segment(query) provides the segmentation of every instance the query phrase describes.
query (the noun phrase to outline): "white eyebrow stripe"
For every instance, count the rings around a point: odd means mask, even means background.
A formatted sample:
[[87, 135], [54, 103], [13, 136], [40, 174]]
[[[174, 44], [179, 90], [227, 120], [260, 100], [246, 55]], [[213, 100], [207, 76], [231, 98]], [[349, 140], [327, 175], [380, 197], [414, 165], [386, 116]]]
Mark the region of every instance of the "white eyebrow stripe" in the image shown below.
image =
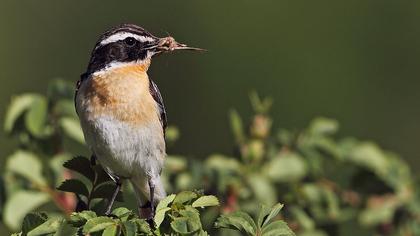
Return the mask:
[[132, 37], [142, 42], [154, 42], [155, 40], [155, 39], [151, 37], [138, 35], [126, 32], [124, 32], [120, 33], [114, 34], [106, 38], [100, 42], [100, 45], [104, 45], [122, 40], [123, 40], [128, 37]]

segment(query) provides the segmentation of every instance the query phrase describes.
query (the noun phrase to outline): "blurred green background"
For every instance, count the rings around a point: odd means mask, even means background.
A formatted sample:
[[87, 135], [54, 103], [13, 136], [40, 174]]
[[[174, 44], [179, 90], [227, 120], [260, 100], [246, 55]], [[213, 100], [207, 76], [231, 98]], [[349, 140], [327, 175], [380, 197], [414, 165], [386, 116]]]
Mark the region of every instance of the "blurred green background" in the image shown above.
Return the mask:
[[[248, 92], [254, 89], [263, 95], [271, 95], [274, 99], [273, 115], [276, 121], [276, 127], [296, 129], [304, 126], [311, 118], [320, 115], [336, 118], [342, 123], [341, 133], [375, 140], [384, 147], [400, 153], [415, 167], [420, 167], [417, 148], [420, 135], [420, 101], [418, 72], [420, 63], [420, 1], [413, 1], [264, 1], [126, 1], [54, 1], [2, 0], [0, 4], [0, 80], [0, 115], [2, 119], [11, 95], [30, 91], [45, 92], [47, 81], [59, 77], [75, 82], [86, 67], [93, 45], [102, 32], [112, 26], [125, 22], [139, 24], [158, 36], [172, 35], [181, 42], [208, 49], [208, 54], [186, 53], [162, 56], [154, 60], [150, 73], [159, 86], [166, 103], [170, 123], [178, 126], [182, 132], [182, 136], [176, 147], [168, 151], [201, 157], [216, 150], [230, 153], [233, 142], [228, 128], [227, 115], [229, 108], [234, 107], [245, 114], [251, 114], [247, 99]], [[0, 145], [3, 158], [12, 151], [12, 143], [2, 133]]]
[[[328, 1], [205, 1], [188, 0], [180, 1], [57, 1], [1, 0], [0, 8], [0, 123], [3, 123], [4, 113], [12, 95], [27, 92], [45, 92], [48, 81], [59, 77], [75, 83], [86, 68], [91, 50], [100, 34], [112, 26], [126, 22], [139, 24], [157, 36], [172, 35], [176, 39], [189, 45], [209, 49], [208, 53], [177, 53], [156, 58], [152, 64], [150, 75], [159, 86], [165, 101], [170, 124], [178, 126], [182, 133], [181, 139], [167, 152], [185, 154], [192, 157], [203, 158], [213, 152], [231, 153], [234, 143], [227, 120], [227, 112], [233, 106], [246, 117], [252, 113], [248, 100], [248, 93], [255, 89], [259, 94], [271, 96], [275, 101], [272, 111], [276, 128], [301, 129], [313, 118], [320, 115], [337, 119], [341, 125], [340, 133], [366, 139], [372, 139], [385, 148], [401, 154], [415, 169], [420, 167], [418, 144], [420, 137], [420, 82], [418, 75], [420, 60], [420, 1], [411, 0], [397, 1], [378, 0]], [[13, 150], [15, 143], [0, 130], [0, 171], [5, 159]]]

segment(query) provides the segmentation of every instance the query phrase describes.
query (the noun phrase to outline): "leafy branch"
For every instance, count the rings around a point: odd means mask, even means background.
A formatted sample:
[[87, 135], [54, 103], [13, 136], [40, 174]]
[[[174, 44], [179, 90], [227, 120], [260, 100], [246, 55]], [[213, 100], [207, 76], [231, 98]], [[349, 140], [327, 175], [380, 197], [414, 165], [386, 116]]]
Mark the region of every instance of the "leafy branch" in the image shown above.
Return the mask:
[[[104, 201], [108, 200], [113, 191], [109, 178], [99, 165], [93, 165], [87, 158], [79, 156], [63, 163], [64, 167], [81, 175], [87, 181], [87, 185], [80, 179], [67, 179], [59, 186], [57, 190], [73, 193], [78, 197], [77, 212], [72, 212], [68, 218], [50, 216], [48, 213], [29, 213], [23, 220], [22, 232], [15, 235], [74, 235], [78, 234], [89, 235], [120, 236], [143, 235], [151, 236], [170, 235], [189, 235], [204, 236], [209, 234], [204, 230], [199, 211], [207, 207], [219, 206], [219, 201], [215, 196], [205, 195], [199, 191], [183, 191], [177, 194], [172, 194], [160, 201], [156, 208], [156, 213], [152, 222], [141, 219], [133, 212], [127, 208], [121, 207], [114, 209], [110, 216], [104, 216]], [[271, 219], [277, 215], [283, 205], [278, 204], [267, 215], [261, 214], [259, 227], [248, 235], [269, 236], [276, 232], [290, 232], [286, 235], [294, 235], [283, 221], [280, 225], [278, 221], [268, 224]], [[217, 227], [228, 228], [230, 223], [237, 226], [248, 224], [249, 216], [241, 211], [236, 213], [221, 216], [216, 224]], [[116, 199], [122, 202], [122, 191]], [[95, 204], [91, 204], [94, 199], [99, 199]], [[262, 208], [266, 212], [267, 208]]]
[[[207, 158], [188, 158], [181, 155], [169, 155], [166, 159], [162, 178], [167, 191], [183, 195], [185, 190], [204, 189], [203, 192], [190, 191], [199, 197], [209, 193], [220, 199], [220, 207], [195, 208], [192, 201], [181, 204], [180, 209], [186, 210], [190, 207], [199, 211], [201, 228], [213, 235], [237, 235], [231, 228], [238, 230], [243, 234], [264, 233], [269, 224], [282, 225], [278, 221], [283, 220], [299, 235], [337, 235], [345, 229], [354, 228], [368, 235], [420, 235], [420, 201], [419, 186], [416, 176], [404, 159], [372, 142], [349, 137], [338, 137], [339, 123], [332, 119], [321, 117], [314, 119], [306, 128], [294, 130], [273, 130], [274, 119], [269, 115], [273, 100], [250, 93], [250, 99], [254, 114], [250, 119], [243, 119], [238, 111], [232, 110], [229, 117], [235, 146], [234, 153], [222, 154], [216, 151]], [[15, 231], [29, 227], [30, 223], [21, 224], [28, 213], [35, 210], [48, 212], [44, 215], [38, 212], [37, 221], [52, 222], [58, 217], [64, 223], [75, 208], [79, 214], [84, 211], [94, 211], [97, 217], [103, 217], [102, 203], [106, 202], [108, 194], [108, 180], [86, 157], [78, 157], [78, 161], [70, 160], [74, 153], [85, 153], [83, 137], [74, 109], [73, 98], [73, 86], [60, 79], [50, 84], [46, 95], [29, 93], [16, 96], [12, 99], [5, 119], [4, 130], [19, 143], [14, 153], [6, 158], [5, 170], [0, 181], [0, 209], [3, 223]], [[178, 203], [171, 202], [162, 209], [168, 209], [159, 227], [149, 227], [153, 230], [159, 228], [161, 235], [174, 233], [171, 224], [173, 219], [186, 217], [195, 216], [191, 212], [185, 217], [177, 208]], [[277, 206], [277, 201], [286, 204], [280, 215], [264, 225], [258, 222], [261, 209], [260, 205]], [[135, 209], [133, 191], [123, 185], [124, 205], [127, 209]], [[171, 125], [165, 133], [168, 146], [174, 145], [180, 132]], [[111, 217], [112, 223], [123, 233], [123, 222]], [[73, 227], [56, 222], [63, 230]], [[188, 223], [193, 229], [199, 224]], [[72, 192], [61, 192], [56, 186], [63, 190]], [[85, 171], [77, 168], [82, 165]], [[217, 228], [212, 227], [217, 222]]]

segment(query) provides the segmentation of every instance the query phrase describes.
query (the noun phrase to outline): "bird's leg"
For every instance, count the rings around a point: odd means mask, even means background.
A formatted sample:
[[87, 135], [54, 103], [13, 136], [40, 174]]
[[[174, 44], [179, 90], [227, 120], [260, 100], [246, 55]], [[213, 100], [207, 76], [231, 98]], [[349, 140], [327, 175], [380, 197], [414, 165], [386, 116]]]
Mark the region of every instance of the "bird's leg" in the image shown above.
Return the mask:
[[150, 205], [151, 211], [151, 218], [153, 219], [155, 215], [155, 208], [154, 195], [155, 185], [154, 180], [153, 182], [151, 178], [149, 178], [148, 183], [150, 191], [150, 201], [151, 207]]
[[114, 192], [106, 209], [105, 215], [109, 216], [111, 212], [112, 207], [119, 192], [121, 188], [121, 182], [119, 178], [112, 178], [116, 185], [115, 191]]

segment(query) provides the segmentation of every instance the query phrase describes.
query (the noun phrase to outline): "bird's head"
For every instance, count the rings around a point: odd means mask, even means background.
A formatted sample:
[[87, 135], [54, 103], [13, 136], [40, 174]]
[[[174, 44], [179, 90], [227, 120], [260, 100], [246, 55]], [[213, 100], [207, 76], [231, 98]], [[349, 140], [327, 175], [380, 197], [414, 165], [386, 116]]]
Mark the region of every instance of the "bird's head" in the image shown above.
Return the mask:
[[166, 37], [160, 38], [153, 35], [141, 27], [133, 24], [123, 24], [107, 31], [99, 38], [92, 52], [88, 68], [86, 73], [89, 74], [127, 65], [134, 64], [143, 64], [147, 66], [149, 65], [152, 58], [156, 55], [166, 52], [171, 52], [175, 50], [193, 50], [202, 51], [203, 49], [188, 47], [187, 45], [176, 42], [174, 38], [170, 37]]

